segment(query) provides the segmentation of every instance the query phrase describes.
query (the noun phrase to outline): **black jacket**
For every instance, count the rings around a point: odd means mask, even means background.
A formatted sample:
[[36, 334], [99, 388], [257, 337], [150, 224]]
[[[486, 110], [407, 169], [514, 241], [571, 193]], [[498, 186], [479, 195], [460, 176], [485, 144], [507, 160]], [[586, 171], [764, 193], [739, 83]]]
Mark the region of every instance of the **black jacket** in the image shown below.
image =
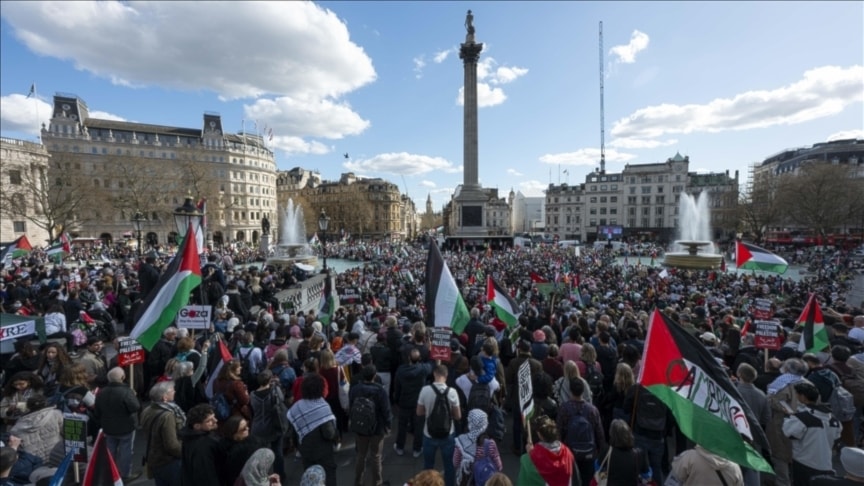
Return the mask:
[[147, 263], [143, 263], [139, 269], [138, 276], [141, 289], [141, 298], [145, 300], [149, 293], [157, 284], [161, 273], [151, 264]]
[[415, 410], [421, 389], [427, 384], [427, 379], [432, 370], [431, 364], [427, 363], [417, 363], [400, 366], [396, 373], [394, 390], [396, 401], [400, 409]]
[[218, 440], [208, 432], [197, 431], [187, 426], [179, 431], [182, 444], [181, 481], [181, 486], [214, 485], [222, 485], [222, 474], [221, 468], [225, 461], [225, 454]]
[[138, 413], [141, 407], [134, 391], [127, 385], [123, 383], [110, 383], [101, 389], [95, 400], [94, 413], [96, 419], [100, 424], [106, 435], [120, 436], [128, 434], [136, 430]]
[[349, 393], [349, 403], [353, 406], [355, 400], [361, 397], [369, 397], [375, 405], [376, 417], [376, 429], [374, 435], [385, 435], [389, 431], [392, 420], [392, 413], [387, 390], [379, 384], [372, 382], [361, 382], [356, 385], [351, 387]]

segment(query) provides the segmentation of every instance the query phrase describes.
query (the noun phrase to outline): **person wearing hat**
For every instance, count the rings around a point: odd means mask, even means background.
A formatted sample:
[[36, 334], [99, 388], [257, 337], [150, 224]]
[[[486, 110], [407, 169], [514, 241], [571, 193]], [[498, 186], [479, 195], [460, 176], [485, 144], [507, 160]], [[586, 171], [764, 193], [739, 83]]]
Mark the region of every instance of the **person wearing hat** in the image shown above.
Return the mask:
[[716, 357], [723, 358], [723, 354], [721, 350], [717, 347], [719, 341], [716, 335], [712, 332], [708, 331], [703, 333], [699, 336], [700, 341], [704, 344], [706, 348], [712, 355]]
[[531, 354], [533, 358], [541, 362], [548, 357], [549, 346], [546, 342], [546, 333], [542, 330], [539, 329], [534, 331], [532, 335]]
[[820, 392], [815, 385], [806, 381], [800, 381], [794, 384], [794, 390], [799, 404], [797, 410], [784, 419], [782, 427], [783, 434], [790, 439], [792, 446], [792, 458], [791, 475], [792, 483], [796, 485], [808, 485], [811, 477], [822, 474], [833, 474], [832, 461], [833, 444], [840, 436], [841, 430], [839, 421], [831, 415], [830, 411], [825, 407], [817, 404]]
[[864, 483], [864, 450], [856, 447], [844, 447], [840, 452], [840, 460], [844, 473], [837, 473], [825, 475], [819, 475], [811, 477], [810, 482], [810, 486], [825, 486], [844, 485]]

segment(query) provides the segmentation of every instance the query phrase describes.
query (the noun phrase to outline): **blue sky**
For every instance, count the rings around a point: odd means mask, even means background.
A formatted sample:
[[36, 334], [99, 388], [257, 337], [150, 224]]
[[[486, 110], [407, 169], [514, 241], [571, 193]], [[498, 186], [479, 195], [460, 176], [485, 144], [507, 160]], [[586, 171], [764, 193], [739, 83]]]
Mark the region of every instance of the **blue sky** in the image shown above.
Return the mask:
[[[782, 150], [839, 138], [864, 137], [864, 2], [564, 2], [4, 2], [0, 14], [0, 126], [3, 136], [35, 140], [37, 120], [47, 120], [50, 99], [55, 92], [74, 93], [86, 100], [92, 116], [185, 127], [201, 127], [204, 111], [220, 112], [227, 131], [270, 128], [280, 170], [299, 166], [319, 170], [325, 179], [336, 179], [343, 171], [391, 180], [423, 207], [428, 193], [438, 209], [462, 180], [462, 66], [457, 47], [465, 39], [464, 14], [472, 8], [477, 41], [485, 44], [480, 67], [479, 174], [482, 185], [539, 197], [550, 182], [578, 183], [598, 165], [600, 140], [598, 22], [604, 22], [607, 171], [620, 171], [626, 163], [660, 162], [680, 151], [697, 171], [740, 170], [743, 183], [749, 165]], [[35, 82], [38, 100], [25, 98]]]

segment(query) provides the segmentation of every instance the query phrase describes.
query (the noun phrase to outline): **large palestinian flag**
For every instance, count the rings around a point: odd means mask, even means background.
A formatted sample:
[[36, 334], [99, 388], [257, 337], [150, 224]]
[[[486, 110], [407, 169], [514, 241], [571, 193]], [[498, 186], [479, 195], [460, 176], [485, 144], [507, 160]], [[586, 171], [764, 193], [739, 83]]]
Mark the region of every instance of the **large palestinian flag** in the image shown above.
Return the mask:
[[644, 386], [669, 407], [683, 434], [693, 441], [711, 452], [745, 467], [771, 473], [773, 469], [760, 453], [770, 451], [767, 439], [756, 418], [725, 372], [700, 342], [683, 328], [662, 313], [654, 310], [650, 323], [644, 349], [643, 362], [639, 375], [639, 383]]
[[453, 332], [458, 335], [462, 333], [470, 318], [466, 305], [454, 279], [441, 254], [436, 242], [430, 241], [426, 267], [426, 283], [425, 290], [427, 325], [438, 327], [450, 327]]
[[808, 301], [797, 323], [803, 326], [801, 338], [799, 342], [798, 350], [803, 353], [817, 353], [822, 351], [829, 346], [829, 341], [821, 309], [815, 295], [811, 293]]
[[785, 259], [767, 250], [757, 246], [737, 241], [736, 244], [736, 265], [738, 269], [747, 269], [758, 270], [782, 274], [786, 272], [788, 265]]
[[[184, 238], [183, 245], [166, 270], [161, 276], [155, 288], [151, 290], [135, 317], [136, 324], [129, 336], [138, 340], [149, 352], [159, 340], [164, 330], [173, 322], [181, 308], [187, 305], [191, 293], [202, 281], [200, 262], [195, 238]], [[191, 223], [187, 231], [187, 235], [194, 235]]]
[[487, 277], [487, 302], [495, 309], [497, 317], [506, 324], [508, 328], [514, 328], [518, 322], [518, 318], [521, 313], [517, 302], [507, 293], [505, 289], [496, 282], [491, 275]]
[[87, 465], [82, 484], [89, 486], [123, 486], [123, 481], [117, 467], [114, 459], [108, 449], [104, 433], [100, 430], [94, 442], [91, 458]]
[[26, 235], [22, 235], [14, 241], [3, 246], [2, 250], [0, 250], [0, 263], [5, 265], [10, 263], [12, 259], [20, 257], [32, 251], [32, 247]]

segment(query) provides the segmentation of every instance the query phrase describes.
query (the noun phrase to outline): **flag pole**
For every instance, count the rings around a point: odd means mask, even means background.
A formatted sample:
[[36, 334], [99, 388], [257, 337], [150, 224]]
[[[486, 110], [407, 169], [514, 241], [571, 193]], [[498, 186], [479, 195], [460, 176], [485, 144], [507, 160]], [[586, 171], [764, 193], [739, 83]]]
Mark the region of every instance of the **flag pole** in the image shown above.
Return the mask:
[[34, 108], [36, 119], [36, 123], [37, 133], [36, 140], [41, 142], [41, 128], [39, 122], [39, 114], [38, 95], [36, 91], [36, 86], [34, 81], [31, 85], [31, 93], [34, 99]]

